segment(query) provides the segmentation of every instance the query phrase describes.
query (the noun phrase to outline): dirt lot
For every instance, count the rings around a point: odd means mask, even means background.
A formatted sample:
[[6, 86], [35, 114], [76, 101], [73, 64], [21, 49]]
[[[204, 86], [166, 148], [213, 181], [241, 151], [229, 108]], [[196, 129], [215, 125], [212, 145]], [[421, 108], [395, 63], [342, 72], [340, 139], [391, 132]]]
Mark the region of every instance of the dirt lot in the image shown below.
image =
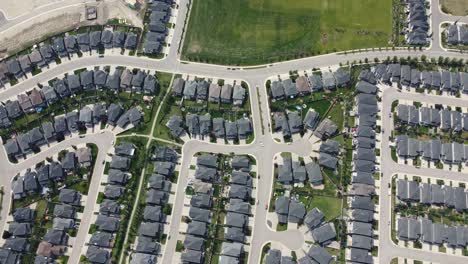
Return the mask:
[[468, 0], [440, 0], [440, 3], [442, 7], [442, 11], [454, 15], [460, 16], [464, 16], [468, 15]]
[[[85, 10], [84, 6], [79, 6], [71, 7], [55, 12], [50, 13], [45, 16], [37, 16], [27, 23], [16, 26], [14, 29], [6, 31], [0, 35], [0, 58], [11, 55], [24, 49], [39, 41], [51, 36], [73, 29], [82, 25], [101, 24], [105, 24], [110, 18], [124, 18], [130, 24], [141, 27], [143, 22], [135, 15], [136, 13], [123, 5], [122, 1], [112, 2], [100, 2], [97, 7], [98, 19], [93, 21], [86, 21], [85, 16]], [[3, 1], [12, 1], [10, 0], [0, 0], [0, 4]]]

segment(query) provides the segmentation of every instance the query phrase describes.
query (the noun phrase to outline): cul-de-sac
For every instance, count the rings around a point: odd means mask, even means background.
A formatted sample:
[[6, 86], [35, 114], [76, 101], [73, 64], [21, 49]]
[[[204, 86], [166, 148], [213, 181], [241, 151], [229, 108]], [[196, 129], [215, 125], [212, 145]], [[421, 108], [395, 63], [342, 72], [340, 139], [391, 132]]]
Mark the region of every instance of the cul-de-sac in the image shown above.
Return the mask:
[[0, 264], [374, 264], [468, 264], [468, 0], [32, 0], [0, 0]]

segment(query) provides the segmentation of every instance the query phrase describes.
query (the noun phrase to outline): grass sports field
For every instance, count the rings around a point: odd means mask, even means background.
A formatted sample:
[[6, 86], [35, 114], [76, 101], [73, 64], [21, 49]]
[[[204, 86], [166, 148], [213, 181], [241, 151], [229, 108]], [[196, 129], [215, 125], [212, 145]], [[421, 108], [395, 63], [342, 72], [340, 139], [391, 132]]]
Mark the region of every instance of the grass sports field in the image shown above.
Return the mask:
[[442, 7], [442, 11], [453, 15], [460, 16], [464, 16], [468, 15], [468, 1], [466, 0], [441, 0], [440, 3]]
[[387, 46], [392, 33], [392, 0], [296, 0], [292, 1], [278, 0], [194, 0], [183, 48], [183, 59], [222, 64], [231, 64], [250, 65], [259, 64], [351, 49]]

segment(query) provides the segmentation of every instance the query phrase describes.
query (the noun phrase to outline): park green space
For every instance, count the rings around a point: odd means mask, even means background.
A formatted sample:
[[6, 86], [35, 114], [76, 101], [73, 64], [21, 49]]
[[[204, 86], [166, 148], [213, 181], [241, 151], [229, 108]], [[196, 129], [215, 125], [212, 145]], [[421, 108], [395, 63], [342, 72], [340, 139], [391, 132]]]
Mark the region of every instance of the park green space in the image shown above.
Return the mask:
[[352, 49], [387, 46], [392, 33], [392, 0], [375, 1], [371, 0], [298, 0], [294, 1], [274, 0], [204, 0], [193, 2], [183, 49], [183, 59], [221, 64], [248, 65], [259, 64]]

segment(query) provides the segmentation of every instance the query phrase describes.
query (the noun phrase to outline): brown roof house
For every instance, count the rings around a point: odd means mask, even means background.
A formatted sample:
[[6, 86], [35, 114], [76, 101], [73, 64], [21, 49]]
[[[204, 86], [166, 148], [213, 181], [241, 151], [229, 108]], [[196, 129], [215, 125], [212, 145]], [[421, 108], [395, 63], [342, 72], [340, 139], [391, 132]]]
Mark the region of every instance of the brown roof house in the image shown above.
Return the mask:
[[299, 94], [302, 95], [310, 94], [311, 92], [310, 86], [306, 77], [304, 76], [299, 76], [296, 80], [296, 87]]
[[45, 103], [42, 94], [39, 90], [35, 89], [34, 89], [30, 92], [29, 97], [29, 98], [31, 102], [34, 107], [38, 107], [45, 106]]
[[211, 193], [212, 188], [212, 184], [210, 183], [206, 183], [201, 181], [201, 180], [196, 179], [192, 181], [192, 186], [195, 192], [198, 193], [203, 193], [207, 194]]
[[29, 97], [25, 94], [21, 94], [17, 96], [18, 100], [19, 103], [23, 111], [23, 112], [27, 113], [30, 112], [34, 112], [34, 108]]
[[66, 247], [62, 245], [54, 245], [45, 241], [42, 241], [38, 246], [36, 253], [36, 255], [47, 257], [57, 257], [62, 256], [65, 251], [65, 249]]

